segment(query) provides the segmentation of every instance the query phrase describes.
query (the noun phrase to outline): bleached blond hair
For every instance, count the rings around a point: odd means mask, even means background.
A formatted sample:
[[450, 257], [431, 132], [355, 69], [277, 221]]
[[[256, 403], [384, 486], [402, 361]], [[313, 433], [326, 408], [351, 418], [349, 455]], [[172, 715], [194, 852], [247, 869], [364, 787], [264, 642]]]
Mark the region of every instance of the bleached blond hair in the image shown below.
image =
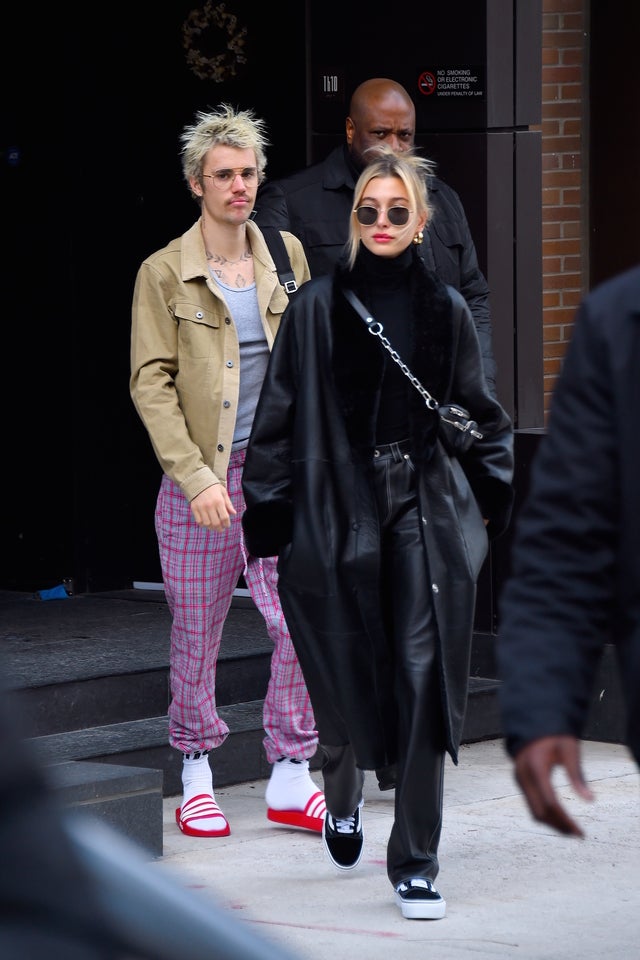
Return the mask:
[[213, 146], [220, 145], [254, 150], [259, 183], [263, 180], [266, 167], [266, 147], [270, 145], [266, 135], [266, 125], [264, 120], [257, 118], [251, 109], [237, 110], [223, 102], [214, 110], [208, 112], [198, 111], [195, 115], [195, 123], [185, 126], [180, 138], [182, 144], [181, 153], [183, 175], [193, 197], [199, 201], [199, 197], [191, 189], [191, 177], [195, 179], [202, 184], [202, 173], [206, 155]]

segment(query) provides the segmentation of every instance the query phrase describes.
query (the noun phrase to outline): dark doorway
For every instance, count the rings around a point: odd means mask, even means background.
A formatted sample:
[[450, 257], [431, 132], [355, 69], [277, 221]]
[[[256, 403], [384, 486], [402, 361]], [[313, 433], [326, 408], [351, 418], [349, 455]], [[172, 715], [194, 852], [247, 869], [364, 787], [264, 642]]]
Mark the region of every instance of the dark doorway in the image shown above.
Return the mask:
[[[197, 111], [227, 101], [265, 118], [272, 144], [267, 171], [272, 177], [305, 163], [305, 7], [296, 0], [286, 0], [273, 7], [244, 0], [223, 3], [183, 0], [164, 6], [145, 0], [124, 4], [115, 0], [91, 20], [65, 5], [44, 5], [35, 13], [28, 5], [11, 2], [2, 13], [2, 161], [0, 179], [5, 242], [4, 355], [9, 385], [5, 403], [3, 537], [0, 583], [8, 589], [47, 589], [72, 576], [80, 593], [130, 586], [132, 581], [159, 579], [153, 514], [160, 473], [147, 436], [133, 408], [128, 389], [130, 312], [135, 274], [142, 259], [187, 229], [199, 213], [181, 177], [178, 136]], [[193, 13], [203, 28], [184, 46], [184, 24]]]
[[589, 173], [590, 217], [590, 273], [589, 286], [593, 286], [618, 272], [640, 263], [640, 88], [637, 77], [637, 48], [640, 35], [640, 6], [623, 0], [611, 0], [606, 3], [591, 3], [589, 84], [590, 88]]

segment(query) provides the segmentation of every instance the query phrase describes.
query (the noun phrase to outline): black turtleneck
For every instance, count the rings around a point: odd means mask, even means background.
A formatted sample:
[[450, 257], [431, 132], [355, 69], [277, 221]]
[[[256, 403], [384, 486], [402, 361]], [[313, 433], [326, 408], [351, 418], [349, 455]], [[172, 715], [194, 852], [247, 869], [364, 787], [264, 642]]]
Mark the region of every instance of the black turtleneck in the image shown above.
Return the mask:
[[[388, 258], [371, 253], [361, 244], [355, 268], [363, 285], [363, 302], [373, 317], [384, 326], [383, 334], [403, 361], [409, 365], [411, 345], [410, 330], [410, 277], [413, 258], [411, 246], [396, 258]], [[408, 390], [411, 384], [380, 342], [380, 346], [385, 358], [385, 364], [376, 432], [376, 443], [383, 444], [403, 440], [409, 437], [408, 404]]]

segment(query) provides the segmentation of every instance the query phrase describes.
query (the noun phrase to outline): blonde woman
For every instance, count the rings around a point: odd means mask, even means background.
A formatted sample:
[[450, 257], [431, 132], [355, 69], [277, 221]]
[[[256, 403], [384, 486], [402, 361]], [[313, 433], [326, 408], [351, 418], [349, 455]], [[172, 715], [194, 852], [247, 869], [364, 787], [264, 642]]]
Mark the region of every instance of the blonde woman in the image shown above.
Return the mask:
[[[347, 250], [332, 275], [313, 278], [298, 291], [284, 314], [256, 410], [243, 477], [246, 506], [243, 522], [249, 548], [259, 556], [279, 556], [279, 595], [311, 696], [322, 749], [326, 813], [322, 842], [330, 861], [341, 873], [357, 866], [363, 851], [362, 794], [364, 772], [396, 763], [395, 817], [387, 847], [387, 873], [403, 916], [410, 919], [440, 919], [447, 907], [435, 885], [442, 820], [443, 773], [446, 753], [457, 763], [466, 702], [477, 577], [490, 539], [505, 530], [512, 504], [512, 427], [509, 417], [487, 389], [474, 322], [463, 297], [428, 270], [418, 252], [430, 211], [424, 179], [430, 163], [408, 152], [398, 154], [378, 149], [357, 182]], [[415, 377], [440, 402], [454, 401], [468, 408], [482, 435], [464, 456], [464, 465], [448, 455], [439, 440], [439, 418], [415, 387]], [[346, 297], [349, 290], [356, 293], [396, 354], [396, 361]]]

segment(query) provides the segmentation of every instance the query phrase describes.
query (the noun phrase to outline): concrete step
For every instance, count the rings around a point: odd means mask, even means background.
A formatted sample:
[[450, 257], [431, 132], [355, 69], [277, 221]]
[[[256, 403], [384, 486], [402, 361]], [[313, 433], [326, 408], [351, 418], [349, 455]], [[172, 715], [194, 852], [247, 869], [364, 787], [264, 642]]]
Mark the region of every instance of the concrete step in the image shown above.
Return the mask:
[[[154, 767], [164, 771], [163, 794], [172, 795], [181, 789], [176, 769], [177, 753], [167, 747], [167, 712], [169, 704], [169, 653], [170, 615], [162, 591], [128, 591], [85, 595], [44, 602], [24, 594], [0, 594], [3, 617], [0, 641], [6, 669], [23, 706], [30, 736], [51, 761], [86, 760]], [[241, 782], [263, 776], [266, 764], [262, 758], [262, 701], [268, 684], [272, 646], [262, 617], [248, 597], [235, 597], [225, 626], [217, 671], [217, 700], [231, 731], [224, 754], [218, 749], [216, 760], [221, 783]], [[465, 735], [469, 741], [497, 736], [499, 732], [495, 695], [496, 683], [486, 674], [472, 676]], [[479, 642], [474, 671], [492, 667], [490, 638]]]
[[162, 770], [87, 761], [69, 761], [49, 764], [47, 770], [50, 781], [65, 806], [83, 811], [106, 823], [133, 841], [153, 859], [163, 855], [163, 815]]
[[[34, 737], [32, 741], [44, 763], [80, 760], [158, 768], [163, 774], [162, 790], [165, 797], [181, 793], [181, 757], [168, 744], [168, 719], [166, 715]], [[264, 732], [262, 723], [263, 703], [262, 699], [220, 706], [220, 714], [230, 728], [230, 735], [222, 746], [215, 751], [215, 785], [225, 786], [267, 777], [270, 771], [263, 749]], [[469, 703], [463, 733], [463, 743], [495, 738], [499, 724], [496, 693], [499, 682], [486, 678], [470, 678]], [[314, 757], [311, 768], [318, 767], [318, 760]]]
[[[106, 595], [100, 594], [43, 602], [24, 594], [21, 602], [0, 600], [3, 616], [0, 641], [3, 668], [12, 686], [18, 691], [30, 734], [36, 736], [147, 718], [165, 714], [169, 704], [169, 654], [170, 616], [166, 602], [155, 597], [149, 600], [146, 590], [140, 598], [135, 590]], [[241, 597], [233, 606], [225, 626], [217, 670], [217, 698], [220, 706], [264, 697], [268, 680], [272, 647], [263, 620], [256, 608], [242, 603]]]
[[[178, 796], [182, 791], [181, 775], [182, 763], [180, 754], [168, 745], [168, 719], [166, 715], [32, 738], [31, 742], [44, 763], [87, 760], [101, 764], [113, 764], [157, 769], [161, 775], [161, 788], [163, 796]], [[224, 744], [215, 751], [215, 784], [220, 787], [266, 777], [270, 770], [264, 755], [262, 719], [263, 699], [222, 706], [219, 713], [229, 726], [231, 732]]]

